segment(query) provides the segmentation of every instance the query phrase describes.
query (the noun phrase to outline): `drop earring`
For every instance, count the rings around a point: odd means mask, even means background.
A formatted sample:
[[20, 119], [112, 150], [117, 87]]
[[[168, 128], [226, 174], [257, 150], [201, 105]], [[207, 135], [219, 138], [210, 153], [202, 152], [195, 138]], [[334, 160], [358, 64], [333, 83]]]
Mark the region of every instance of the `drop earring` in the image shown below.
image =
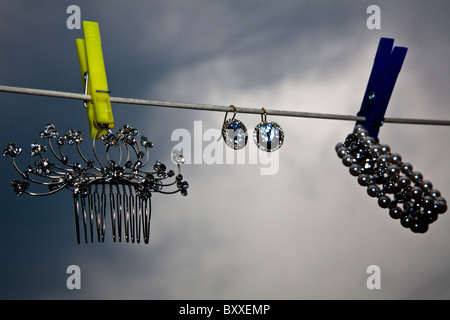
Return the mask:
[[227, 120], [227, 116], [228, 112], [226, 112], [222, 128], [222, 136], [225, 143], [227, 145], [235, 150], [239, 150], [243, 148], [247, 145], [248, 140], [248, 136], [247, 129], [243, 122], [235, 118], [236, 116], [236, 107], [233, 105], [231, 105], [234, 111], [234, 114], [232, 118]]
[[260, 149], [267, 152], [272, 152], [278, 150], [282, 145], [284, 141], [284, 133], [282, 128], [276, 123], [272, 121], [267, 121], [267, 114], [265, 108], [262, 108], [261, 122], [256, 126], [254, 130], [253, 137], [254, 141], [258, 147]]

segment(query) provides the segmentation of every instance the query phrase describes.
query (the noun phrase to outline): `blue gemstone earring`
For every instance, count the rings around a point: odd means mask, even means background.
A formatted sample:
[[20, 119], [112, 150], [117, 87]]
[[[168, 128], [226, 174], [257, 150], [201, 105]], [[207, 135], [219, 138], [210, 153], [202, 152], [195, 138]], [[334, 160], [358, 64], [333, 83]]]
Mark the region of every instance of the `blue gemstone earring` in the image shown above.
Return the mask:
[[272, 152], [278, 150], [282, 145], [284, 141], [284, 133], [282, 128], [276, 123], [272, 121], [267, 121], [267, 116], [265, 108], [262, 108], [261, 122], [256, 126], [254, 130], [253, 137], [254, 141], [258, 147], [260, 149], [267, 152]]
[[234, 114], [232, 118], [227, 120], [227, 116], [228, 112], [225, 113], [224, 122], [222, 128], [222, 136], [225, 143], [227, 145], [235, 150], [239, 150], [243, 148], [247, 145], [248, 137], [247, 129], [243, 122], [235, 118], [236, 116], [236, 108], [233, 104], [231, 106], [234, 110]]

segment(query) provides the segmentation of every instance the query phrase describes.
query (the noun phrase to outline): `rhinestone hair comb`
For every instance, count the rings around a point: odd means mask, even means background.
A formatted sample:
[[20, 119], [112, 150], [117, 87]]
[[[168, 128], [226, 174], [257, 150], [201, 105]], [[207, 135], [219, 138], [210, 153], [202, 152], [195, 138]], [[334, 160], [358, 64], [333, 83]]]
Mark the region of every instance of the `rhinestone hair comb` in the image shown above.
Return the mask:
[[[172, 158], [178, 167], [177, 175], [173, 170], [167, 171], [165, 165], [158, 160], [154, 163], [152, 172], [142, 172], [149, 160], [149, 150], [154, 145], [144, 136], [140, 136], [140, 143], [136, 142], [139, 131], [126, 124], [115, 135], [110, 129], [99, 137], [105, 148], [105, 160], [101, 161], [96, 145], [97, 139], [93, 139], [93, 154], [95, 160], [89, 159], [82, 153], [80, 146], [83, 140], [83, 132], [71, 129], [67, 134], [60, 135], [53, 124], [48, 124], [40, 134], [41, 139], [48, 139], [48, 147], [35, 142], [31, 144], [30, 155], [36, 159], [33, 165], [28, 165], [25, 170], [20, 170], [15, 159], [23, 150], [11, 141], [3, 152], [3, 156], [11, 157], [13, 166], [24, 180], [12, 179], [11, 184], [16, 195], [28, 194], [34, 196], [44, 196], [53, 194], [63, 189], [69, 189], [73, 195], [77, 242], [80, 243], [80, 230], [84, 230], [84, 242], [94, 242], [94, 237], [99, 242], [104, 242], [108, 211], [110, 215], [113, 241], [121, 242], [124, 236], [126, 242], [141, 242], [141, 234], [145, 243], [149, 243], [151, 211], [151, 197], [153, 192], [168, 194], [180, 192], [183, 196], [187, 196], [188, 183], [182, 179], [180, 165], [186, 161], [181, 154], [175, 151]], [[80, 162], [70, 162], [62, 146], [67, 146], [75, 146]], [[46, 191], [39, 193], [29, 191], [31, 184], [43, 187]], [[111, 152], [114, 148], [118, 154], [118, 161], [111, 160]], [[58, 162], [53, 162], [45, 155], [49, 152]], [[165, 182], [168, 178], [173, 178], [172, 182]], [[53, 146], [55, 139], [57, 147]]]

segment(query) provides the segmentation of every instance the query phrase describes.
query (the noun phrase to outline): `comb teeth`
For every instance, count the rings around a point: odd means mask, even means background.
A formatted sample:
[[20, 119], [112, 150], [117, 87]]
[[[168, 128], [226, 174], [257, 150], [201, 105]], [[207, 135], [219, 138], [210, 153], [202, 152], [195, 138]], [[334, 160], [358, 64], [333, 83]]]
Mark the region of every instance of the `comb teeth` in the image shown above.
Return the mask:
[[112, 237], [114, 242], [120, 242], [124, 241], [134, 243], [140, 243], [142, 234], [144, 243], [149, 244], [151, 212], [151, 197], [146, 198], [139, 196], [131, 185], [107, 184], [94, 184], [86, 194], [74, 194], [74, 208], [77, 239], [78, 245], [81, 241], [81, 234], [84, 233], [84, 243], [93, 242], [95, 237], [99, 243], [105, 241], [105, 234], [107, 217], [106, 216], [108, 211], [110, 216]]

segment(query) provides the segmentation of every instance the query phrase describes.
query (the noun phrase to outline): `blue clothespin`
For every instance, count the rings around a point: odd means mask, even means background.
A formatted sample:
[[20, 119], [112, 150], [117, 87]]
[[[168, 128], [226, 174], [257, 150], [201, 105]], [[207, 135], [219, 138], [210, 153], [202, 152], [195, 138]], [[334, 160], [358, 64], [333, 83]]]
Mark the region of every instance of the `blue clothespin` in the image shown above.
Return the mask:
[[377, 139], [380, 128], [384, 121], [384, 117], [393, 89], [407, 52], [407, 48], [403, 47], [393, 47], [394, 39], [386, 38], [381, 38], [379, 44], [375, 58], [374, 63], [366, 90], [362, 102], [361, 108], [357, 115], [365, 117], [367, 120], [357, 122], [365, 127], [373, 138]]

